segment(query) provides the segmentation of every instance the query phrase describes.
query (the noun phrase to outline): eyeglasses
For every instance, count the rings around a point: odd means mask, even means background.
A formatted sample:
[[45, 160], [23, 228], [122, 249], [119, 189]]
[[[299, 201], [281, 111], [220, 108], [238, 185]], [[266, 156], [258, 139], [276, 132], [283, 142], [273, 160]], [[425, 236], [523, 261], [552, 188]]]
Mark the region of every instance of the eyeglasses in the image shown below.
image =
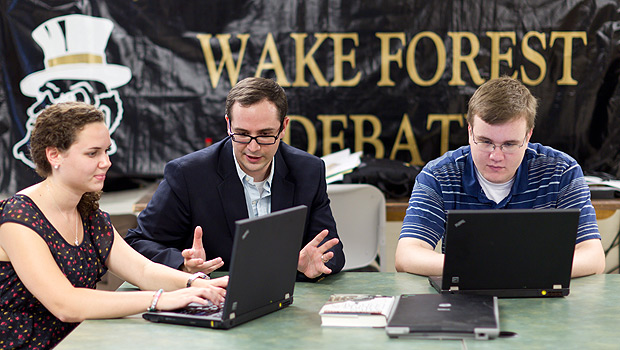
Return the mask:
[[525, 143], [527, 137], [527, 133], [520, 145], [515, 143], [507, 142], [509, 143], [504, 143], [499, 146], [489, 141], [477, 141], [472, 128], [472, 139], [475, 145], [482, 151], [490, 153], [494, 151], [498, 146], [504, 154], [511, 154], [517, 152]]
[[[255, 140], [257, 144], [262, 145], [272, 145], [276, 143], [280, 134], [282, 130], [281, 131], [281, 127], [277, 134], [273, 136], [271, 135], [267, 135], [251, 136], [246, 134], [230, 133], [230, 134], [232, 141], [243, 144], [249, 144], [253, 140]], [[231, 128], [230, 123], [229, 122], [229, 133]]]
[[280, 132], [278, 134], [274, 136], [252, 136], [245, 134], [230, 134], [231, 138], [234, 142], [245, 144], [249, 144], [253, 139], [260, 145], [272, 145], [276, 143]]

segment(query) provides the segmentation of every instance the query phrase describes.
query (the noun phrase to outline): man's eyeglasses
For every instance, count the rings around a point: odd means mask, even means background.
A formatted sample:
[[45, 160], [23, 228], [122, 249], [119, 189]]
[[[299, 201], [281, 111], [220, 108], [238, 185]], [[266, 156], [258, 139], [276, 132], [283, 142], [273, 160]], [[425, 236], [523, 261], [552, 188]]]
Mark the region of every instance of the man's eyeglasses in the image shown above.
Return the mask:
[[[255, 140], [257, 144], [262, 145], [272, 145], [276, 143], [280, 134], [282, 130], [280, 129], [276, 135], [267, 135], [251, 136], [246, 134], [230, 133], [232, 141], [243, 144], [249, 144], [253, 140]], [[229, 131], [232, 129], [229, 123]]]
[[527, 135], [524, 137], [523, 141], [520, 145], [516, 143], [512, 143], [510, 142], [499, 145], [497, 145], [487, 140], [477, 141], [472, 128], [472, 139], [477, 148], [482, 151], [490, 153], [494, 151], [498, 146], [504, 154], [511, 154], [517, 152], [525, 143]]
[[252, 136], [245, 134], [229, 134], [234, 142], [245, 144], [249, 144], [253, 139], [260, 145], [272, 145], [276, 143], [280, 132], [274, 136]]

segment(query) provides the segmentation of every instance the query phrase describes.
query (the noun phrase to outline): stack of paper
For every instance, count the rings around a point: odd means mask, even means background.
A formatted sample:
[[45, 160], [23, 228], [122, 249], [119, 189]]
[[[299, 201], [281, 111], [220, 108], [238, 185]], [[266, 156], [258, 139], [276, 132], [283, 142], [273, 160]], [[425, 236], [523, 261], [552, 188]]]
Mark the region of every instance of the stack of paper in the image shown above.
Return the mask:
[[392, 296], [387, 296], [363, 294], [332, 294], [328, 300], [319, 311], [319, 315], [321, 316], [322, 326], [343, 327], [385, 327], [387, 323], [387, 319], [394, 303], [395, 298]]
[[326, 181], [328, 184], [336, 181], [341, 181], [346, 173], [348, 173], [360, 165], [362, 152], [351, 153], [349, 148], [324, 156], [322, 158], [326, 166]]
[[620, 180], [609, 180], [603, 179], [599, 177], [593, 176], [584, 176], [585, 179], [587, 184], [590, 185], [603, 186], [607, 186], [615, 188], [620, 191]]

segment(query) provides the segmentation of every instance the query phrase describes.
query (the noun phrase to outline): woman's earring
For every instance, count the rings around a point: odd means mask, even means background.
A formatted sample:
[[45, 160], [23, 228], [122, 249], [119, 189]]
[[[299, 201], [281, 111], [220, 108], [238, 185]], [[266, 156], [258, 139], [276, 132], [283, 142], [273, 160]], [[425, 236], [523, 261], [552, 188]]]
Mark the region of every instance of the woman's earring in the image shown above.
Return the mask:
[[58, 169], [59, 167], [59, 165], [54, 165], [54, 169]]

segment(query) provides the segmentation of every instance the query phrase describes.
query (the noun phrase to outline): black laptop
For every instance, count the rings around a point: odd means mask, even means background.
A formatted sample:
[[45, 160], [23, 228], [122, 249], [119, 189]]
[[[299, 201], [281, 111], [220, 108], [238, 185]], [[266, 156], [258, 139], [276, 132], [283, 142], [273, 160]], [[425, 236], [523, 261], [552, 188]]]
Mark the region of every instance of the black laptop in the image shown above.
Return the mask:
[[498, 302], [496, 296], [467, 294], [405, 294], [397, 298], [387, 322], [386, 332], [391, 338], [406, 337], [436, 339], [464, 339], [471, 338], [479, 340], [486, 340], [496, 338], [500, 333]]
[[237, 221], [226, 296], [224, 304], [218, 308], [213, 305], [209, 307], [193, 306], [169, 312], [158, 311], [144, 313], [143, 317], [148, 321], [227, 329], [288, 306], [293, 302], [293, 294], [297, 271], [298, 258], [305, 226], [307, 207], [302, 205], [268, 214], [263, 216]]
[[501, 297], [559, 297], [568, 295], [571, 276], [572, 264], [580, 213], [580, 209], [499, 209], [495, 210], [453, 210], [447, 212], [443, 276], [430, 276], [429, 280], [432, 286], [441, 293], [464, 293], [490, 295]]

